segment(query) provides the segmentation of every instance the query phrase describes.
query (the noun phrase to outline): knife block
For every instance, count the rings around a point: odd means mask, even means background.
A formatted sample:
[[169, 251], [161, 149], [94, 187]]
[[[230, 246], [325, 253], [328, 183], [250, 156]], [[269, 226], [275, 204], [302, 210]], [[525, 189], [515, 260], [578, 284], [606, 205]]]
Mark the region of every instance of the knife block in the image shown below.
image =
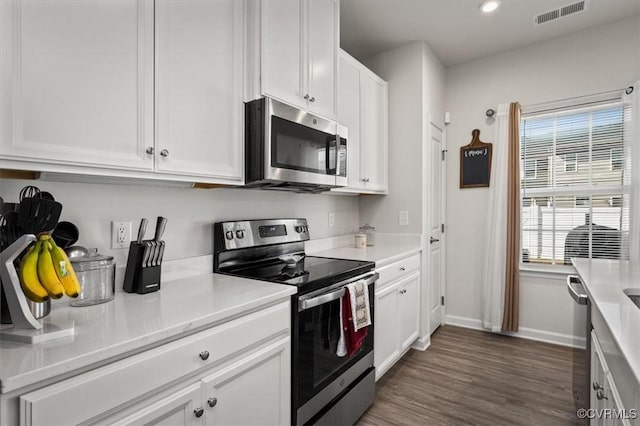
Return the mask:
[[128, 257], [123, 286], [124, 292], [133, 293], [144, 294], [160, 290], [161, 272], [161, 264], [153, 266], [144, 266], [143, 264], [145, 249], [147, 246], [148, 241], [139, 242], [133, 240], [130, 244]]

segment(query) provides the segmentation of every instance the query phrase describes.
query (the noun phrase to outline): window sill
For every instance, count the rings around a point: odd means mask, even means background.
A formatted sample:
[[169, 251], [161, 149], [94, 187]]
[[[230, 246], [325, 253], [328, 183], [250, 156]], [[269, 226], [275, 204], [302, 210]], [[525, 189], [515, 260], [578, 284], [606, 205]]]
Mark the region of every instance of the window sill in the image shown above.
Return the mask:
[[576, 273], [575, 269], [571, 266], [568, 265], [556, 266], [529, 265], [521, 264], [519, 270], [521, 277], [533, 277], [553, 279], [557, 279], [566, 277], [568, 275]]

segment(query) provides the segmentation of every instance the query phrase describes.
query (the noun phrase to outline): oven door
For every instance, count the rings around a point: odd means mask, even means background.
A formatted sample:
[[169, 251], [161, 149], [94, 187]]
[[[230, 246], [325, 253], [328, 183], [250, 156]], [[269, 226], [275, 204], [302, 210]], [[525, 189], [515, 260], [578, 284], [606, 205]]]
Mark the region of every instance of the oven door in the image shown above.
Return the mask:
[[265, 179], [273, 181], [281, 181], [314, 184], [329, 186], [337, 186], [337, 175], [341, 174], [340, 166], [346, 167], [346, 161], [340, 161], [341, 147], [344, 147], [343, 156], [346, 160], [346, 138], [339, 137], [337, 123], [314, 115], [274, 100], [266, 98], [266, 110], [267, 118], [265, 122], [266, 150], [264, 158], [265, 164]]
[[373, 324], [369, 326], [368, 333], [359, 351], [350, 357], [336, 355], [338, 341], [340, 333], [340, 299], [344, 292], [344, 285], [365, 278], [368, 285], [372, 321], [374, 317], [374, 282], [379, 277], [377, 273], [370, 272], [364, 275], [330, 287], [323, 292], [300, 296], [296, 304], [297, 310], [293, 316], [294, 337], [292, 363], [293, 367], [292, 376], [293, 408], [294, 422], [298, 424], [305, 423], [339, 395], [354, 381], [373, 366]]

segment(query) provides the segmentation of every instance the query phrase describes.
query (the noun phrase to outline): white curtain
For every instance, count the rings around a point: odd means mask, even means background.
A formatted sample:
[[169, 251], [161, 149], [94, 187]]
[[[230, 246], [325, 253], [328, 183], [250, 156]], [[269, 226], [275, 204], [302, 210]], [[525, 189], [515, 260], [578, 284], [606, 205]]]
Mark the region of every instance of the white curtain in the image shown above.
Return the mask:
[[623, 101], [625, 113], [625, 141], [627, 141], [627, 152], [630, 152], [630, 167], [625, 167], [625, 172], [630, 170], [631, 174], [630, 191], [630, 212], [629, 217], [630, 221], [629, 228], [630, 232], [629, 241], [629, 247], [630, 259], [634, 261], [640, 261], [640, 80], [633, 85], [633, 91], [631, 94], [623, 93]]
[[489, 202], [485, 227], [484, 268], [482, 278], [483, 298], [484, 302], [482, 319], [483, 327], [493, 332], [501, 332], [504, 306], [507, 219], [508, 150], [509, 142], [509, 104], [499, 104], [494, 126], [495, 130], [493, 141], [493, 153], [491, 179], [489, 190]]

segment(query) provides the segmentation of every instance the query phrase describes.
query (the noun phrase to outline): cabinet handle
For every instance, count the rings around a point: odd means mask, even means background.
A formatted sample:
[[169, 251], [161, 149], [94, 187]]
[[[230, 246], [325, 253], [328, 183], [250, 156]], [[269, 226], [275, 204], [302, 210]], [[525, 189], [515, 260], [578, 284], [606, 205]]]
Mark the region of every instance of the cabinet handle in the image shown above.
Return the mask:
[[204, 413], [204, 409], [201, 407], [194, 409], [194, 413], [197, 418], [200, 418]]
[[370, 179], [368, 178], [362, 178], [362, 181], [365, 182], [365, 183], [370, 181]]
[[154, 148], [155, 147], [147, 147], [146, 149], [146, 153], [150, 155], [153, 155], [155, 151]]
[[217, 404], [217, 398], [213, 397], [210, 397], [207, 401], [209, 407], [215, 407]]
[[309, 100], [310, 99], [310, 95], [309, 94], [305, 94], [303, 98], [306, 100]]
[[209, 353], [208, 351], [203, 351], [199, 353], [199, 356], [203, 361], [208, 359], [210, 354]]
[[603, 389], [603, 387], [597, 382], [593, 382], [592, 386], [594, 390], [598, 391], [599, 390]]
[[399, 268], [401, 272], [404, 272], [406, 270], [405, 267], [401, 267]]
[[606, 396], [603, 388], [597, 389], [596, 396], [598, 400], [602, 400], [603, 399], [608, 400], [608, 397]]
[[309, 100], [309, 102], [313, 103], [313, 101], [314, 103], [316, 99], [315, 98], [315, 97], [311, 97]]
[[169, 151], [167, 149], [163, 149], [162, 151], [161, 149], [160, 155], [163, 157], [168, 157], [169, 155]]

